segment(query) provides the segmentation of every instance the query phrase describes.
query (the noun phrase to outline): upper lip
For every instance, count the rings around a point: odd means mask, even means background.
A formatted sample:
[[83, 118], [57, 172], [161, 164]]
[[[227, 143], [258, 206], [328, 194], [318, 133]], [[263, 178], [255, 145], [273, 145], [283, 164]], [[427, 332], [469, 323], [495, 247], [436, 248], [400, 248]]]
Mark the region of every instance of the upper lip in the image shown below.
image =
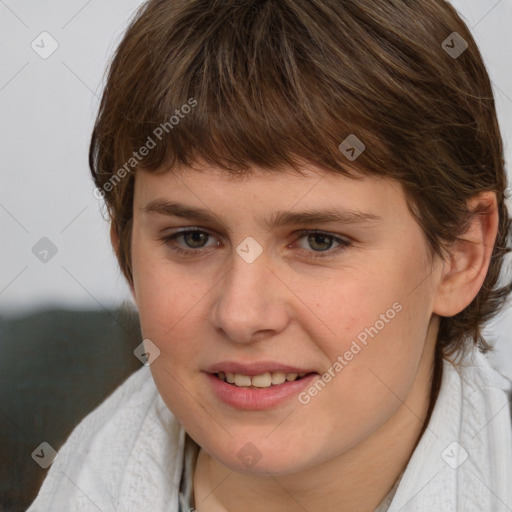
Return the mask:
[[273, 361], [266, 361], [248, 362], [244, 363], [235, 361], [223, 361], [211, 365], [206, 371], [209, 373], [216, 373], [223, 372], [243, 374], [243, 375], [252, 376], [263, 374], [269, 372], [300, 373], [311, 373], [313, 370], [296, 366], [288, 365]]

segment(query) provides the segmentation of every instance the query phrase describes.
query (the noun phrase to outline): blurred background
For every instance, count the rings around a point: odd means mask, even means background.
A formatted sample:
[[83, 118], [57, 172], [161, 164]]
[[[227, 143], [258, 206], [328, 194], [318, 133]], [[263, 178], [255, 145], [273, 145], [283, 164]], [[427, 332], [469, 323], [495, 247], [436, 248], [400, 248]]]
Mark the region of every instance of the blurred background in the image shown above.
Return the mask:
[[[0, 510], [24, 511], [32, 501], [47, 470], [38, 461], [36, 455], [45, 441], [57, 451], [74, 426], [141, 364], [132, 353], [141, 340], [136, 311], [127, 286], [117, 266], [109, 241], [108, 225], [102, 203], [94, 197], [88, 166], [88, 144], [103, 84], [105, 67], [140, 0], [44, 0], [0, 0], [0, 110], [0, 136], [2, 155], [0, 199], [0, 243], [2, 247], [0, 273]], [[509, 62], [512, 45], [512, 0], [452, 0], [472, 31], [483, 55], [494, 86], [508, 166], [512, 160], [512, 69]], [[486, 336], [497, 347], [491, 359], [500, 371], [512, 376], [512, 311], [509, 304], [501, 315], [486, 328]]]

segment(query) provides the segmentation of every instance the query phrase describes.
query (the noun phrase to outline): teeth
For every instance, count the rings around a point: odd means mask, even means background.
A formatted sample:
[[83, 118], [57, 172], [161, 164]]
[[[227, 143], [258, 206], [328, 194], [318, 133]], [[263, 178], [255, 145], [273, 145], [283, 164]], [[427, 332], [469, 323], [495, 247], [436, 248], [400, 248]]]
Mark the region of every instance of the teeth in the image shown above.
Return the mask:
[[235, 385], [240, 387], [251, 386], [251, 377], [249, 376], [244, 375], [240, 374], [235, 374], [235, 379], [234, 383]]
[[251, 377], [246, 375], [235, 373], [225, 372], [220, 372], [216, 375], [222, 380], [240, 387], [249, 387], [251, 386], [259, 388], [267, 388], [273, 385], [277, 385], [296, 380], [299, 377], [305, 377], [306, 372], [299, 373], [289, 372], [291, 373], [279, 372], [269, 372]]
[[264, 388], [269, 387], [272, 383], [271, 374], [268, 372], [263, 374], [255, 376], [249, 379], [250, 384], [252, 380], [252, 385], [259, 388]]
[[271, 374], [271, 381], [273, 385], [283, 384], [286, 380], [286, 373], [284, 372], [276, 372]]

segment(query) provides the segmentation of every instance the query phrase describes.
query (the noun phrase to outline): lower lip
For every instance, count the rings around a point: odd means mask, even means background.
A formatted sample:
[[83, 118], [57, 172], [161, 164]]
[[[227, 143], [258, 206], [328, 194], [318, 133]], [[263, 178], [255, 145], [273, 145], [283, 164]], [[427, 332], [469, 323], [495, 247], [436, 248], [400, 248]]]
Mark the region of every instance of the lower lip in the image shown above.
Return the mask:
[[273, 407], [293, 397], [295, 397], [305, 388], [311, 385], [312, 383], [319, 375], [315, 373], [307, 375], [299, 380], [291, 381], [287, 381], [282, 384], [258, 389], [239, 387], [221, 380], [214, 374], [205, 373], [217, 397], [227, 404], [235, 408], [250, 410], [265, 409]]

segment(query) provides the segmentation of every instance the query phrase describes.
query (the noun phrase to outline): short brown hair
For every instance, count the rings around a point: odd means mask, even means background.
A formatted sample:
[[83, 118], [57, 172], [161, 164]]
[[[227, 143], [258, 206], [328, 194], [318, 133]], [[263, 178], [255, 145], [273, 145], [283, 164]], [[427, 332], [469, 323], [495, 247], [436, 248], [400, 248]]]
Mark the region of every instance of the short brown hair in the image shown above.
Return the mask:
[[[165, 164], [170, 170], [202, 161], [234, 174], [243, 174], [255, 167], [273, 172], [308, 161], [330, 172], [354, 175], [350, 167], [359, 173], [391, 178], [402, 184], [411, 211], [424, 231], [430, 250], [441, 255], [444, 246], [464, 234], [470, 213], [465, 206], [468, 199], [483, 191], [495, 191], [499, 210], [499, 228], [490, 266], [481, 290], [469, 306], [453, 317], [442, 317], [438, 339], [445, 355], [467, 345], [467, 340], [489, 349], [481, 333], [482, 325], [498, 312], [512, 287], [497, 287], [506, 247], [510, 221], [504, 200], [506, 183], [502, 145], [491, 84], [476, 43], [452, 6], [441, 0], [150, 0], [138, 10], [113, 58], [92, 137], [89, 158], [93, 179], [106, 203], [111, 222], [120, 239], [119, 264], [127, 280], [132, 283], [130, 248], [133, 207], [134, 172], [138, 166], [153, 171]], [[337, 147], [352, 133], [366, 145], [365, 151], [350, 164]], [[447, 47], [468, 44], [461, 55], [449, 54]], [[151, 141], [155, 143], [143, 158], [137, 151]]]

